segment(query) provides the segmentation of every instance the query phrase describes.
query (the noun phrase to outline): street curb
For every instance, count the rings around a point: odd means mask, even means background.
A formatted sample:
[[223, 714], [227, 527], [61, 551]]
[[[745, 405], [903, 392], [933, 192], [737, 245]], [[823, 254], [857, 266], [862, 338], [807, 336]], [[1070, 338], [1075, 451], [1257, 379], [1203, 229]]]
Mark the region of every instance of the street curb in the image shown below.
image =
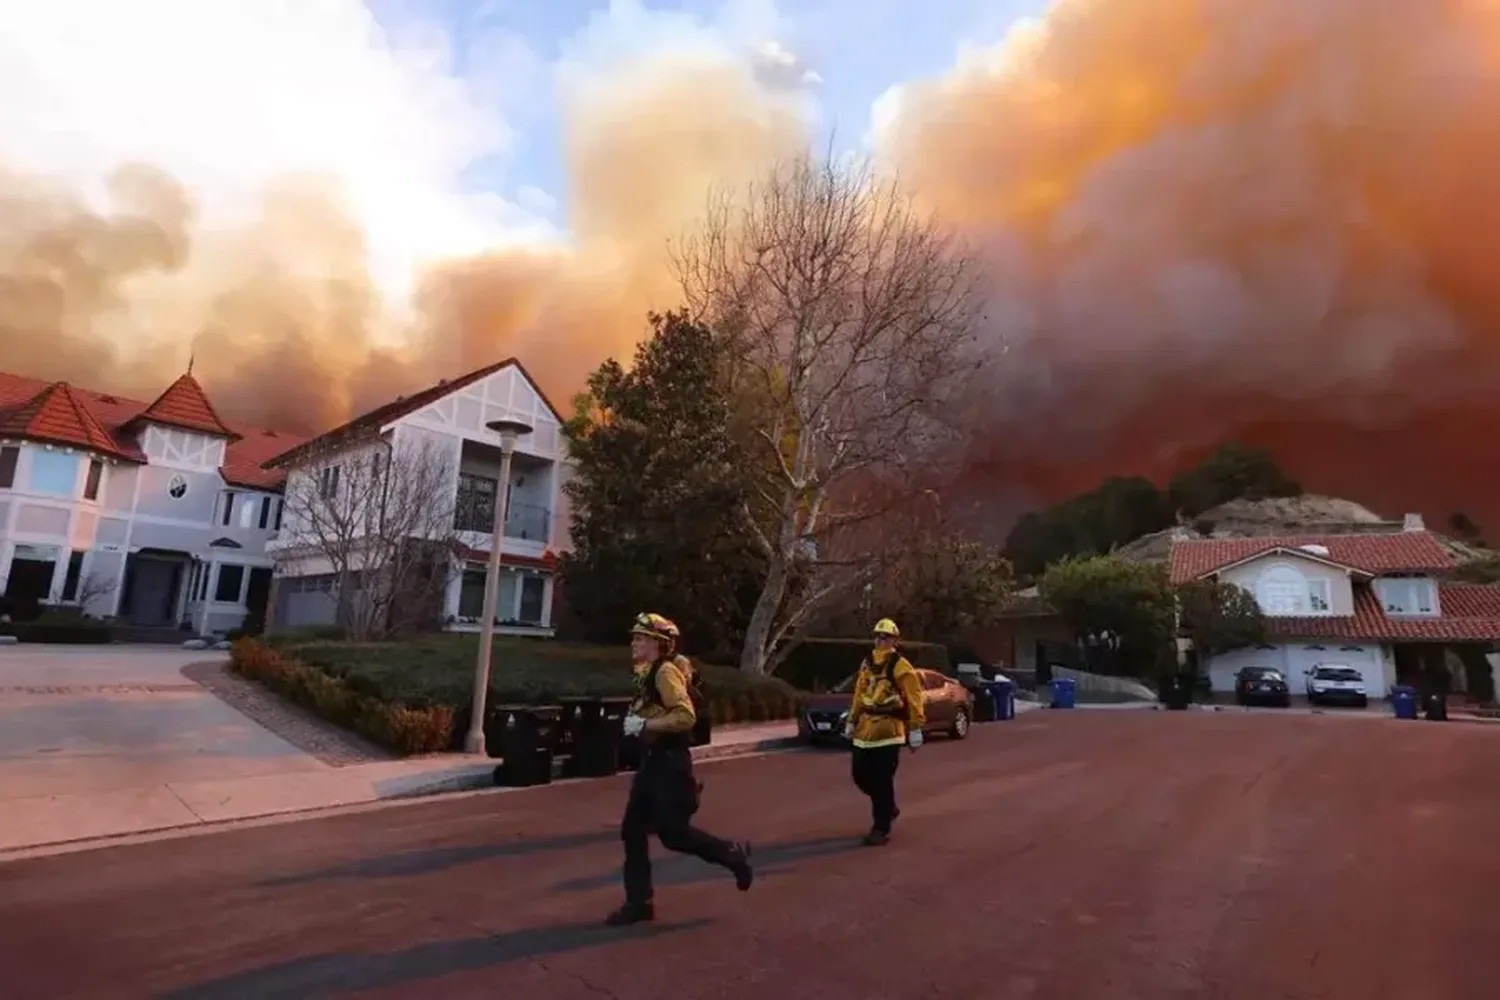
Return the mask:
[[[461, 773], [445, 775], [427, 784], [420, 784], [381, 797], [375, 801], [421, 798], [451, 793], [506, 787], [495, 784], [494, 772], [501, 762], [497, 757], [487, 762], [467, 765]], [[770, 738], [753, 742], [715, 746], [711, 744], [694, 748], [692, 754], [695, 762], [723, 760], [755, 754], [793, 749], [801, 745], [800, 739], [794, 736]], [[554, 760], [554, 780], [561, 778], [561, 760]]]
[[[0, 849], [0, 865], [33, 857], [105, 848], [159, 838], [213, 833], [248, 825], [297, 821], [374, 808], [384, 804], [407, 803], [413, 800], [466, 793], [522, 791], [551, 787], [546, 785], [513, 788], [495, 784], [494, 772], [500, 760], [491, 759], [485, 762], [466, 764], [426, 782], [414, 777], [397, 790], [364, 801], [248, 815], [226, 819], [164, 826], [113, 834], [63, 839]], [[794, 749], [801, 745], [797, 737], [778, 737], [751, 742], [694, 748], [694, 761], [716, 761]], [[591, 778], [567, 778], [566, 782], [599, 780]], [[628, 774], [622, 770], [612, 777]], [[555, 764], [554, 779], [559, 779]]]

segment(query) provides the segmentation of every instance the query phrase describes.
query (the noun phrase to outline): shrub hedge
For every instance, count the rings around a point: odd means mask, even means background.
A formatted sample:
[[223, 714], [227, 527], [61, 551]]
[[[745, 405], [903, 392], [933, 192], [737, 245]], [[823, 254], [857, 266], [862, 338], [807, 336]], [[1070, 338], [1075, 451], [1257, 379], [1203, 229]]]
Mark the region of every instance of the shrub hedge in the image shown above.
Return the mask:
[[[805, 640], [790, 653], [776, 671], [776, 675], [796, 688], [812, 691], [826, 691], [855, 673], [864, 659], [870, 655], [872, 647], [868, 639], [814, 639]], [[948, 650], [941, 644], [918, 642], [903, 642], [901, 648], [903, 655], [916, 667], [951, 673]]]
[[231, 646], [231, 667], [242, 676], [257, 682], [285, 698], [304, 707], [320, 717], [361, 734], [378, 745], [403, 754], [447, 751], [454, 738], [454, 719], [451, 707], [437, 705], [419, 708], [382, 701], [356, 689], [353, 685], [251, 638], [241, 638]]
[[[407, 753], [460, 749], [469, 721], [477, 637], [461, 635], [435, 635], [390, 642], [354, 643], [301, 634], [271, 634], [263, 641], [243, 638], [233, 645], [234, 668], [333, 722], [351, 728], [394, 750]], [[538, 639], [495, 636], [488, 705], [552, 703], [565, 696], [626, 696], [633, 692], [628, 649]], [[714, 724], [794, 718], [802, 702], [802, 694], [780, 679], [748, 677], [736, 669], [698, 664], [704, 692]], [[417, 741], [421, 746], [397, 746], [371, 729], [378, 728], [370, 704], [410, 713], [447, 712], [447, 729], [439, 747], [436, 724]], [[405, 734], [414, 723], [407, 721], [385, 727]], [[296, 679], [299, 671], [315, 673], [322, 681]], [[344, 694], [317, 686], [328, 681]]]
[[20, 643], [77, 644], [110, 644], [113, 640], [113, 632], [109, 625], [103, 621], [79, 617], [50, 620], [44, 618], [26, 622], [10, 622], [0, 623], [0, 635], [14, 636]]

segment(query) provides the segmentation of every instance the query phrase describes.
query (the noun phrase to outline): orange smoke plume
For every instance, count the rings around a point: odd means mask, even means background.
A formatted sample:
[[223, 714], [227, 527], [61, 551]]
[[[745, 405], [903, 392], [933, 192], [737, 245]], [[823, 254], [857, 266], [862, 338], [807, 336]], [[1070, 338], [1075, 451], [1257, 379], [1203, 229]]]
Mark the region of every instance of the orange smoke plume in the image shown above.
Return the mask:
[[103, 212], [44, 180], [0, 173], [0, 369], [152, 398], [195, 356], [195, 371], [222, 410], [235, 418], [288, 430], [317, 431], [422, 385], [513, 355], [520, 358], [559, 404], [583, 386], [586, 374], [607, 356], [628, 353], [646, 328], [647, 311], [677, 305], [667, 243], [688, 229], [714, 186], [746, 181], [765, 165], [804, 147], [807, 132], [797, 106], [758, 82], [751, 68], [726, 61], [660, 57], [632, 60], [605, 81], [577, 88], [564, 113], [573, 245], [554, 249], [512, 250], [436, 264], [417, 278], [414, 318], [395, 315], [371, 275], [364, 237], [334, 191], [309, 178], [287, 178], [265, 193], [254, 220], [235, 229], [198, 227], [192, 194], [157, 168], [127, 164], [110, 182], [111, 208]]
[[[971, 238], [987, 264], [992, 296], [984, 338], [996, 356], [965, 467], [969, 482], [992, 498], [1001, 486], [1034, 503], [1091, 486], [1108, 473], [1170, 474], [1228, 436], [1269, 446], [1308, 487], [1349, 496], [1391, 513], [1414, 508], [1439, 518], [1456, 509], [1500, 526], [1500, 463], [1490, 429], [1500, 424], [1500, 285], [1488, 280], [1500, 252], [1500, 129], [1500, 6], [1479, 0], [1059, 0], [1043, 20], [968, 58], [947, 77], [908, 85], [881, 130], [882, 150], [920, 200]], [[606, 355], [626, 353], [643, 331], [645, 311], [676, 304], [664, 243], [692, 223], [711, 184], [733, 184], [808, 143], [805, 116], [746, 66], [662, 58], [635, 61], [572, 97], [565, 110], [570, 246], [448, 261], [420, 277], [414, 317], [394, 316], [375, 293], [361, 234], [333, 192], [296, 178], [267, 193], [259, 217], [234, 232], [197, 227], [192, 194], [152, 169], [131, 167], [118, 179], [112, 211], [92, 211], [27, 177], [0, 176], [0, 367], [150, 396], [197, 351], [197, 369], [224, 408], [239, 418], [310, 431], [401, 391], [515, 353], [563, 400]]]
[[1040, 500], [1091, 487], [1106, 473], [1170, 474], [1225, 437], [1268, 446], [1308, 487], [1349, 496], [1391, 513], [1413, 508], [1441, 518], [1458, 509], [1500, 527], [1500, 448], [1490, 430], [1500, 422], [1500, 286], [1490, 278], [1500, 251], [1500, 129], [1500, 6], [1475, 0], [1389, 0], [1374, 6], [1354, 0], [1062, 0], [1041, 22], [1013, 32], [1006, 44], [968, 61], [947, 78], [908, 87], [884, 138], [920, 197], [985, 249], [993, 280], [995, 339], [1011, 343], [971, 458], [981, 480], [1028, 484]]

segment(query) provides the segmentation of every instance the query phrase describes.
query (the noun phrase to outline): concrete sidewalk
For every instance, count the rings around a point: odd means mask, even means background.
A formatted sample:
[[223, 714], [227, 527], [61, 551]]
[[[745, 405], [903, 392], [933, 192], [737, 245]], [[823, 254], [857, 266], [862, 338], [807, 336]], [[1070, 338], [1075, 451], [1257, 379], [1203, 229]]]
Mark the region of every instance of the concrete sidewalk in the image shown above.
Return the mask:
[[[136, 787], [9, 799], [0, 813], [0, 854], [31, 848], [157, 832], [382, 801], [494, 787], [493, 773], [498, 760], [462, 755], [435, 756], [340, 767], [319, 766], [312, 770], [212, 780], [168, 781]], [[714, 759], [787, 748], [797, 742], [794, 721], [729, 727], [715, 732], [713, 744], [695, 749], [695, 759]]]

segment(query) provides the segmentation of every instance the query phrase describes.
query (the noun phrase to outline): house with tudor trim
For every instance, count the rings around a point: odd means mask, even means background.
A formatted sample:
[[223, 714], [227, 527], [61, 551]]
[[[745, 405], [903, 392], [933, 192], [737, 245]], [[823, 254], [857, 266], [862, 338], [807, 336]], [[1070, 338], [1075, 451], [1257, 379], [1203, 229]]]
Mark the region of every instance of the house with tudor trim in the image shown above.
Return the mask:
[[48, 605], [69, 606], [134, 627], [135, 638], [170, 638], [182, 632], [221, 632], [237, 626], [267, 602], [274, 562], [265, 547], [277, 532], [282, 515], [281, 474], [261, 468], [264, 461], [302, 441], [302, 436], [224, 421], [189, 370], [149, 402], [0, 371], [0, 595], [17, 618]]
[[[269, 459], [266, 468], [286, 475], [289, 492], [315, 481], [335, 490], [352, 478], [340, 471], [377, 453], [395, 456], [418, 450], [441, 456], [449, 474], [458, 553], [437, 615], [450, 631], [476, 631], [482, 618], [485, 574], [493, 540], [493, 519], [500, 488], [501, 440], [486, 424], [499, 419], [521, 420], [534, 429], [515, 443], [509, 481], [503, 485], [509, 500], [501, 545], [501, 571], [496, 620], [501, 632], [551, 635], [557, 588], [558, 553], [568, 545], [568, 509], [563, 487], [570, 467], [560, 414], [518, 360], [510, 358], [391, 401]], [[269, 620], [281, 628], [333, 624], [338, 610], [338, 576], [311, 532], [291, 515], [268, 549], [277, 564]]]

